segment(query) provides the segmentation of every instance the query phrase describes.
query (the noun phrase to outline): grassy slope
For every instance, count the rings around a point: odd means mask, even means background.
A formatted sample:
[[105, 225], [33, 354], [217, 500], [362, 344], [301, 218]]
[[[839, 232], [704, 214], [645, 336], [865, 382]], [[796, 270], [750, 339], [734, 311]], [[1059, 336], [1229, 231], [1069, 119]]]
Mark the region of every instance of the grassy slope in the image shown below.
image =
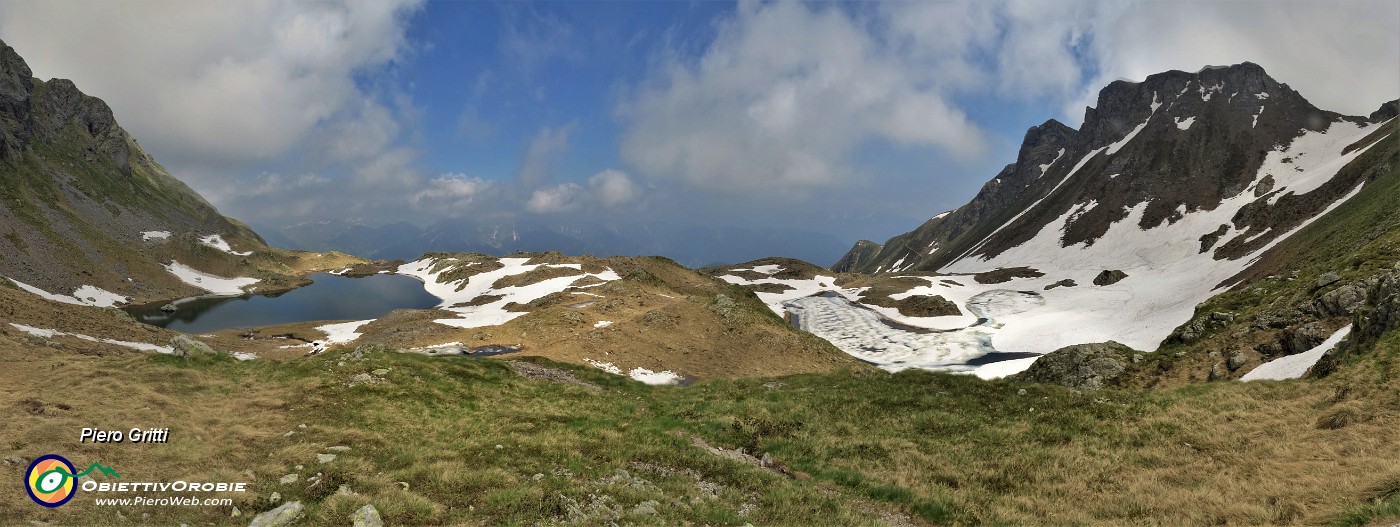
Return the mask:
[[[650, 524], [856, 525], [878, 523], [871, 501], [935, 524], [1279, 524], [1331, 522], [1353, 525], [1400, 518], [1400, 444], [1392, 439], [1400, 424], [1400, 382], [1387, 372], [1400, 350], [1400, 338], [1392, 335], [1371, 355], [1327, 379], [1276, 383], [1217, 383], [1169, 389], [1080, 394], [1057, 388], [920, 372], [891, 375], [869, 371], [701, 383], [685, 388], [645, 386], [585, 368], [550, 363], [606, 389], [522, 379], [500, 361], [433, 358], [387, 352], [341, 352], [288, 362], [187, 361], [133, 353], [102, 357], [39, 347], [7, 326], [0, 338], [0, 358], [6, 372], [0, 402], [13, 415], [0, 435], [0, 454], [32, 457], [51, 451], [115, 466], [130, 481], [163, 478], [247, 479], [241, 472], [252, 470], [256, 495], [238, 496], [237, 505], [245, 514], [268, 508], [271, 491], [309, 504], [311, 525], [337, 525], [363, 503], [374, 503], [390, 524], [531, 524], [540, 519], [597, 525], [619, 513], [623, 522]], [[56, 510], [41, 510], [16, 493], [0, 493], [0, 516], [78, 525], [226, 521], [228, 509], [127, 507], [124, 522], [82, 500]], [[123, 427], [171, 426], [171, 445], [76, 445], [81, 426]], [[714, 445], [771, 454], [779, 463], [804, 474], [795, 478], [707, 454], [691, 443], [698, 436]], [[349, 386], [350, 378], [381, 369], [385, 383]], [[333, 444], [352, 447], [328, 465], [315, 460]], [[283, 486], [276, 480], [303, 464], [302, 482]], [[310, 488], [304, 480], [319, 471], [327, 482]], [[5, 466], [0, 477], [18, 477], [22, 468]], [[656, 516], [636, 508], [653, 500]], [[356, 494], [335, 494], [342, 483]], [[49, 386], [73, 387], [56, 394]]]

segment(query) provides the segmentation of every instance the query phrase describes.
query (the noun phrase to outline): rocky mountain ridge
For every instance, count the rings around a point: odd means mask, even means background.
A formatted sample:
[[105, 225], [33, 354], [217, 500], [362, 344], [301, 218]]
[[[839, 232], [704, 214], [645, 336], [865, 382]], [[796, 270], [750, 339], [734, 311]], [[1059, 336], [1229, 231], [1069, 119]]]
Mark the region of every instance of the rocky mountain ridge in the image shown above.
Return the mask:
[[[865, 273], [898, 270], [939, 270], [968, 257], [988, 260], [1036, 236], [1055, 220], [1081, 207], [1064, 226], [1061, 247], [1095, 243], [1114, 222], [1123, 220], [1134, 207], [1145, 206], [1137, 222], [1144, 231], [1179, 220], [1184, 214], [1217, 208], [1223, 200], [1249, 190], [1260, 198], [1233, 220], [1233, 230], [1265, 234], [1202, 246], [1219, 258], [1234, 258], [1269, 243], [1353, 188], [1356, 181], [1333, 181], [1306, 192], [1293, 192], [1269, 177], [1254, 181], [1269, 155], [1309, 132], [1325, 132], [1337, 124], [1375, 124], [1393, 117], [1393, 101], [1368, 117], [1345, 116], [1318, 109], [1289, 87], [1270, 78], [1260, 66], [1248, 62], [1227, 67], [1209, 67], [1195, 73], [1172, 71], [1153, 75], [1141, 82], [1116, 81], [1100, 91], [1097, 106], [1086, 109], [1084, 123], [1077, 131], [1052, 119], [1027, 131], [1016, 160], [991, 179], [968, 204], [887, 241], [874, 257], [856, 258], [856, 252], [869, 252], [869, 245], [855, 247], [832, 270]], [[1296, 161], [1285, 157], [1277, 160], [1284, 165]], [[1199, 233], [1211, 239], [1213, 231]]]

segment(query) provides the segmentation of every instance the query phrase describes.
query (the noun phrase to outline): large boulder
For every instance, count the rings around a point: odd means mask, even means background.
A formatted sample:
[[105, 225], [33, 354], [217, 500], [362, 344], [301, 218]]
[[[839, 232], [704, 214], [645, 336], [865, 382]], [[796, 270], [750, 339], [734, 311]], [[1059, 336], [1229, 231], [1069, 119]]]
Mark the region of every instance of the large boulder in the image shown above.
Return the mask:
[[216, 356], [217, 352], [207, 345], [202, 342], [187, 335], [178, 335], [171, 340], [171, 345], [174, 350], [174, 355], [182, 357], [189, 357], [203, 355]]
[[1102, 286], [1110, 285], [1120, 281], [1128, 276], [1127, 274], [1120, 270], [1104, 270], [1095, 277], [1093, 281], [1093, 285]]
[[1135, 350], [1125, 345], [1112, 341], [1101, 343], [1079, 344], [1058, 349], [1041, 357], [1026, 370], [1011, 377], [1014, 380], [1061, 385], [1080, 391], [1094, 391], [1113, 385], [1124, 372]]
[[1373, 279], [1354, 282], [1340, 286], [1322, 295], [1316, 303], [1316, 310], [1332, 316], [1352, 315], [1365, 304], [1369, 292], [1377, 286], [1377, 280]]

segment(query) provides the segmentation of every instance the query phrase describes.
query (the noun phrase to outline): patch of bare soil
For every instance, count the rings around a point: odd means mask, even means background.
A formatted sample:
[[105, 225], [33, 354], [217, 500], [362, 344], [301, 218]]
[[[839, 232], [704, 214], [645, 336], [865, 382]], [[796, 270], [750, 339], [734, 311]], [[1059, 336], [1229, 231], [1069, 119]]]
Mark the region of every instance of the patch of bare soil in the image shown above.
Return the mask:
[[514, 360], [503, 361], [520, 375], [532, 380], [570, 384], [581, 386], [594, 391], [602, 391], [602, 387], [590, 382], [584, 381], [567, 371], [530, 362]]

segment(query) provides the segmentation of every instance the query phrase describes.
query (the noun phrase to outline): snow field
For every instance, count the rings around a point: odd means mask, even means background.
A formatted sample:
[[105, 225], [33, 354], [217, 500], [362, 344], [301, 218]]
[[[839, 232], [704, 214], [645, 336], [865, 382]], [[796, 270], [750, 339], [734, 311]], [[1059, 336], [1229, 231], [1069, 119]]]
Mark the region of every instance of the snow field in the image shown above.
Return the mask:
[[[551, 294], [563, 291], [582, 278], [590, 276], [606, 282], [621, 278], [610, 269], [602, 272], [551, 278], [529, 285], [494, 288], [494, 282], [505, 277], [525, 273], [540, 267], [551, 267], [581, 269], [580, 264], [527, 264], [530, 258], [500, 258], [503, 268], [471, 276], [466, 279], [444, 283], [439, 281], [439, 276], [451, 269], [446, 265], [437, 271], [432, 271], [439, 261], [430, 257], [400, 266], [396, 273], [415, 277], [424, 282], [425, 291], [443, 300], [438, 307], [458, 314], [458, 318], [436, 319], [436, 323], [459, 328], [472, 328], [503, 324], [526, 314], [525, 312], [513, 312], [505, 310], [504, 306], [512, 302], [523, 304]], [[483, 295], [501, 295], [501, 299], [479, 306], [461, 306]]]
[[226, 278], [202, 272], [189, 267], [176, 261], [172, 262], [164, 267], [186, 284], [205, 290], [213, 294], [223, 296], [236, 296], [244, 294], [243, 288], [261, 281], [255, 278]]

